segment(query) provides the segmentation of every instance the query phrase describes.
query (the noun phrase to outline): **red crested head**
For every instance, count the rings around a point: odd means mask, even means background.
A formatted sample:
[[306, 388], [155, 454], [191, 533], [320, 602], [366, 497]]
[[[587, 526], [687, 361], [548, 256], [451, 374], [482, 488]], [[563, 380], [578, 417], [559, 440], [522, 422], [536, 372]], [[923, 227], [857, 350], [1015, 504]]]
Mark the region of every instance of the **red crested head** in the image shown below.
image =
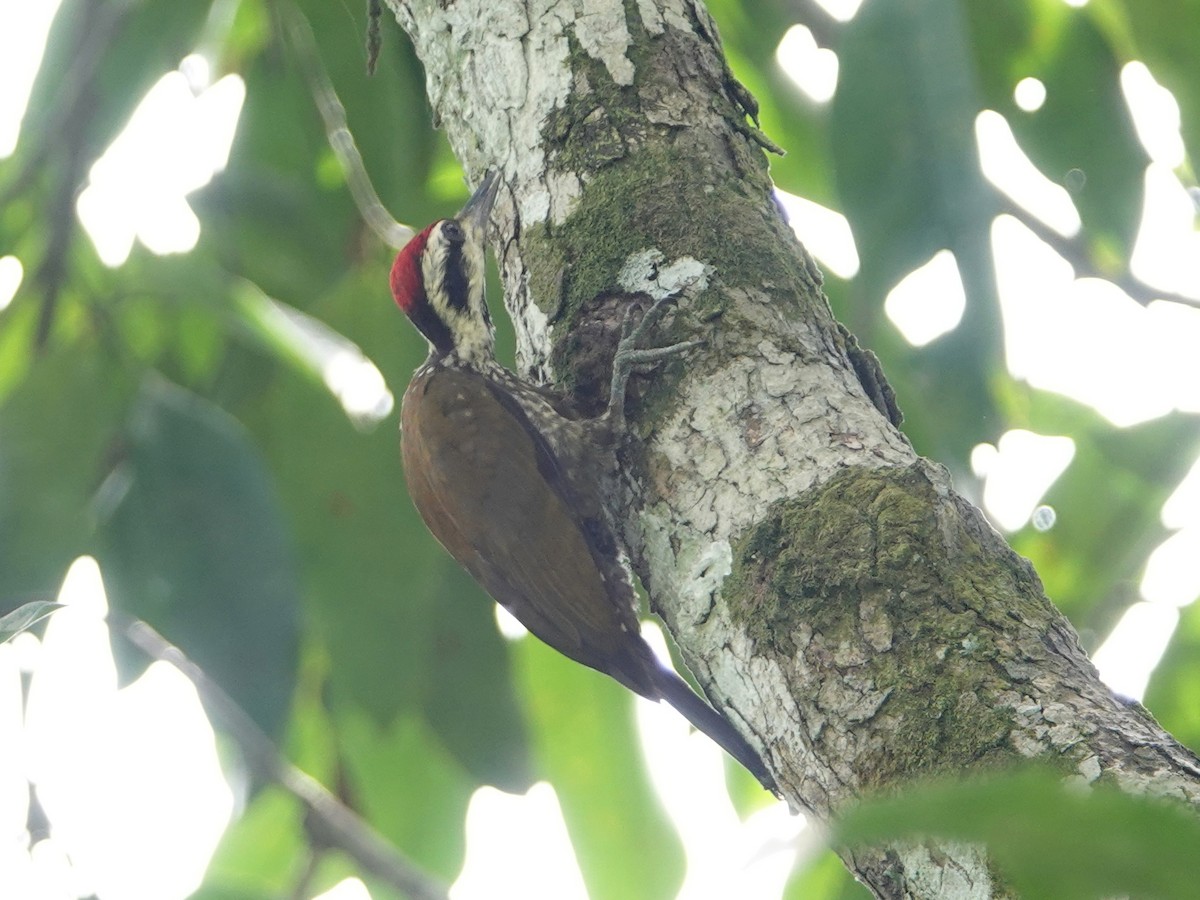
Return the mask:
[[419, 306], [427, 302], [422, 272], [422, 256], [431, 233], [438, 223], [434, 222], [411, 239], [398, 253], [391, 269], [390, 278], [391, 291], [398, 306], [411, 318]]
[[455, 355], [461, 361], [482, 365], [494, 360], [494, 337], [485, 297], [485, 242], [488, 219], [499, 181], [494, 173], [488, 173], [471, 199], [455, 218], [439, 219], [420, 232], [399, 251], [390, 273], [390, 286], [397, 304], [430, 344], [432, 353], [437, 356]]

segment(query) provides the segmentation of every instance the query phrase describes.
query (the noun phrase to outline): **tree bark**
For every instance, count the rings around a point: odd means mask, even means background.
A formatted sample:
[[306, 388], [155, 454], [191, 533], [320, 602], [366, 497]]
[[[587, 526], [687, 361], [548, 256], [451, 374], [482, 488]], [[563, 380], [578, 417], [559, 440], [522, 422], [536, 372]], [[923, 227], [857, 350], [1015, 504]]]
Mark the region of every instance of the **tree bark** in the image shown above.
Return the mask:
[[[1049, 758], [1087, 784], [1104, 777], [1130, 791], [1167, 795], [1200, 805], [1200, 761], [1163, 731], [1139, 705], [1120, 702], [1099, 680], [1070, 626], [1049, 601], [1029, 563], [1015, 554], [974, 507], [954, 492], [946, 469], [918, 457], [890, 419], [886, 384], [830, 314], [817, 268], [773, 203], [762, 136], [751, 122], [754, 104], [725, 65], [715, 25], [698, 0], [388, 0], [426, 67], [431, 104], [475, 184], [490, 167], [503, 173], [497, 251], [524, 375], [558, 385], [589, 412], [601, 409], [615, 336], [627, 304], [669, 294], [679, 305], [665, 339], [702, 338], [705, 347], [643, 380], [630, 406], [635, 437], [623, 461], [628, 491], [620, 500], [630, 557], [689, 666], [710, 697], [763, 753], [789, 801], [826, 820], [868, 791], [893, 788], [917, 777], [991, 769], [1009, 760]], [[1005, 896], [981, 848], [948, 843], [890, 846], [842, 853], [848, 865], [879, 897]]]

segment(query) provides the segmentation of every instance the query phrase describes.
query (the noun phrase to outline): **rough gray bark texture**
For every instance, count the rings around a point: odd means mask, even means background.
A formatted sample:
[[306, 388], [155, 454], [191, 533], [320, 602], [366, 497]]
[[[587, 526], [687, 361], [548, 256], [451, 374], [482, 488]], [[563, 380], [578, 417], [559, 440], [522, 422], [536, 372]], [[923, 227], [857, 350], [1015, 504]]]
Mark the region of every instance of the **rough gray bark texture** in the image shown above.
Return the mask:
[[[705, 348], [637, 383], [630, 410], [636, 434], [626, 458], [625, 534], [634, 564], [693, 672], [715, 703], [760, 748], [790, 801], [825, 820], [869, 790], [892, 788], [918, 776], [986, 769], [1017, 758], [1047, 758], [1085, 783], [1105, 777], [1127, 789], [1200, 802], [1200, 765], [1139, 708], [1120, 703], [1098, 680], [1071, 627], [1046, 598], [1036, 574], [952, 487], [944, 468], [918, 458], [887, 415], [886, 399], [831, 316], [813, 263], [772, 203], [763, 139], [748, 120], [752, 103], [726, 69], [715, 27], [700, 2], [682, 0], [388, 0], [426, 66], [431, 104], [475, 183], [489, 167], [503, 172], [498, 251], [524, 375], [561, 386], [587, 411], [602, 407], [615, 333], [627, 304], [670, 294], [679, 308], [661, 339], [704, 338]], [[947, 844], [894, 846], [843, 853], [850, 868], [881, 897], [993, 897], [1007, 894], [980, 848]]]

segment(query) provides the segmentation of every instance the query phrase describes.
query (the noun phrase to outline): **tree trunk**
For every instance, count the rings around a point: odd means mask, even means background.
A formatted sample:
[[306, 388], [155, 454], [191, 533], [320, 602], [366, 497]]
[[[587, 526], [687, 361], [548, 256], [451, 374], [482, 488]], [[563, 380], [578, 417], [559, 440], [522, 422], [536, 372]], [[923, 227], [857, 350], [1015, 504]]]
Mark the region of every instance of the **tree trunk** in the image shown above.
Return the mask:
[[[632, 560], [693, 673], [717, 706], [762, 750], [788, 800], [825, 820], [868, 791], [931, 775], [989, 769], [1006, 760], [1052, 758], [1090, 784], [1103, 775], [1126, 789], [1200, 801], [1200, 764], [1136, 705], [1121, 703], [1099, 680], [1070, 626], [1047, 599], [1035, 573], [952, 487], [946, 470], [917, 456], [893, 423], [883, 377], [831, 316], [816, 267], [773, 203], [762, 137], [751, 123], [753, 103], [725, 65], [716, 28], [698, 0], [388, 0], [427, 68], [429, 99], [475, 184], [489, 167], [503, 173], [498, 254], [524, 375], [563, 387], [589, 412], [603, 407], [608, 363], [624, 309], [631, 301], [673, 295], [679, 310], [659, 339], [703, 338], [704, 348], [637, 383], [630, 416], [636, 436], [625, 459], [624, 529]], [[979, 848], [946, 844], [894, 846], [843, 854], [849, 867], [881, 897], [999, 896], [1007, 893]]]

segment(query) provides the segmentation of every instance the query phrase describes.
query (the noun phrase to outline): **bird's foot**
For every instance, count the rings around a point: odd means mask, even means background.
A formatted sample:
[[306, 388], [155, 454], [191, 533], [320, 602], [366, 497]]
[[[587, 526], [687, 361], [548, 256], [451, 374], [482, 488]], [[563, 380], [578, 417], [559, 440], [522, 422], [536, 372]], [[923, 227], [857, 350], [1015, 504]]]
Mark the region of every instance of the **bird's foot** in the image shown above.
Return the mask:
[[621, 336], [614, 359], [608, 409], [606, 417], [614, 434], [622, 434], [625, 424], [625, 399], [628, 380], [636, 367], [658, 363], [703, 345], [703, 340], [691, 340], [660, 347], [643, 347], [639, 346], [647, 333], [662, 317], [669, 305], [677, 298], [674, 294], [657, 299], [635, 323], [632, 308], [627, 313], [623, 322]]

